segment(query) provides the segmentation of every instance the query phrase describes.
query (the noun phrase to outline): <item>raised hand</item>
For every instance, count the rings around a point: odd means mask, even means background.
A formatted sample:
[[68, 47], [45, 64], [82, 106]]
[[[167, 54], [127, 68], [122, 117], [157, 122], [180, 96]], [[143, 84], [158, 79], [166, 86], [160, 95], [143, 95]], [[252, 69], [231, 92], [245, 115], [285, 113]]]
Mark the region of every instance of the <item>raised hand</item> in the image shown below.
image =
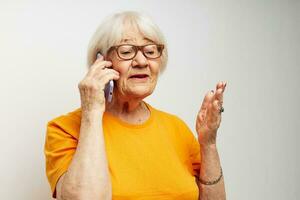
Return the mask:
[[90, 111], [95, 110], [99, 111], [104, 112], [105, 108], [105, 102], [104, 89], [106, 84], [111, 80], [118, 80], [119, 78], [119, 72], [111, 68], [113, 64], [109, 61], [105, 61], [103, 56], [99, 55], [97, 59], [91, 67], [90, 67], [88, 72], [84, 78], [78, 85], [80, 91], [81, 101], [81, 107], [83, 111]]
[[223, 95], [227, 83], [222, 81], [217, 84], [215, 93], [213, 90], [207, 93], [203, 101], [200, 109], [197, 116], [196, 123], [196, 130], [198, 134], [198, 140], [201, 145], [207, 145], [216, 144], [217, 131], [220, 125], [221, 121], [221, 114], [224, 110], [222, 106], [223, 104]]

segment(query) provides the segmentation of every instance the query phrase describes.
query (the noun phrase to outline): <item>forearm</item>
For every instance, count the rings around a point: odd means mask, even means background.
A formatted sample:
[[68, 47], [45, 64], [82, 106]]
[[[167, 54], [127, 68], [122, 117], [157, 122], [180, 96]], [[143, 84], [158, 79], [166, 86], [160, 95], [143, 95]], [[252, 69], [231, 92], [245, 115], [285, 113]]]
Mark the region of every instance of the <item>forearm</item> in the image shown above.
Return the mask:
[[[201, 180], [209, 181], [216, 180], [220, 175], [220, 170], [221, 168], [220, 161], [216, 145], [212, 145], [208, 146], [201, 146], [201, 167], [199, 176]], [[199, 185], [200, 193], [200, 199], [203, 200], [225, 200], [226, 198], [224, 180], [223, 176], [220, 181], [218, 183], [211, 185], [205, 185], [200, 183]]]
[[102, 127], [102, 114], [99, 112], [83, 112], [81, 121], [80, 134], [76, 151], [74, 155], [71, 163], [68, 170], [65, 175], [63, 182], [62, 189], [62, 194], [68, 194], [65, 196], [71, 197], [78, 199], [111, 199], [111, 183], [109, 177], [108, 164], [106, 156], [104, 139]]

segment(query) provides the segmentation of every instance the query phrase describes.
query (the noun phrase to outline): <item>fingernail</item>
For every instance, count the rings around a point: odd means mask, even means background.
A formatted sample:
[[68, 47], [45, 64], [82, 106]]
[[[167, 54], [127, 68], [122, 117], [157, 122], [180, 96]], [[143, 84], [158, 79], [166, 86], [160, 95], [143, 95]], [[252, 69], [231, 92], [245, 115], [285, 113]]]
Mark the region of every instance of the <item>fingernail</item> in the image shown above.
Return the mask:
[[97, 55], [97, 59], [99, 59], [103, 57], [101, 54], [101, 53], [98, 52]]

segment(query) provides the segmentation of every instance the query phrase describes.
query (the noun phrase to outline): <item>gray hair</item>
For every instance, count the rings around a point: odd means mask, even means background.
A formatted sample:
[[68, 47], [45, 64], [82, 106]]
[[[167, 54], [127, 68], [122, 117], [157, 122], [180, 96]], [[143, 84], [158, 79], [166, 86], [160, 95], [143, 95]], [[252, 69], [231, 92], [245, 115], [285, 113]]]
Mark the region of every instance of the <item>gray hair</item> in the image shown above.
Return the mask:
[[123, 12], [120, 12], [106, 18], [99, 26], [89, 42], [87, 56], [87, 64], [89, 68], [92, 65], [96, 59], [97, 52], [99, 52], [103, 55], [106, 55], [109, 48], [121, 42], [123, 34], [127, 25], [135, 27], [147, 38], [158, 44], [164, 44], [165, 47], [162, 54], [161, 59], [161, 72], [163, 72], [166, 67], [168, 56], [167, 48], [165, 40], [163, 35], [158, 26], [154, 23], [150, 17], [135, 11], [127, 11]]

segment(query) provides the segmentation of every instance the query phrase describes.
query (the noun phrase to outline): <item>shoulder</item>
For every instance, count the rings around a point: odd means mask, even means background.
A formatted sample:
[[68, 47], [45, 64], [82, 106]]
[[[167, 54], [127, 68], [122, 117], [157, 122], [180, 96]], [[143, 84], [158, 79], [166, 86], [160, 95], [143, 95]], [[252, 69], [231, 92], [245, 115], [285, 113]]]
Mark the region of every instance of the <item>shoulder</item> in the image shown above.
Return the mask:
[[160, 122], [168, 122], [173, 124], [173, 126], [177, 126], [182, 128], [187, 128], [187, 126], [183, 119], [176, 115], [175, 114], [160, 110], [160, 109], [155, 108], [152, 106], [148, 104], [147, 104], [150, 108], [151, 110], [154, 114], [156, 118], [160, 118], [158, 119], [162, 121]]
[[79, 108], [72, 111], [55, 117], [49, 121], [48, 120], [48, 124], [67, 125], [70, 125], [71, 122], [71, 124], [80, 122], [81, 118], [81, 109]]
[[[155, 112], [155, 117], [158, 118], [156, 121], [159, 125], [157, 125], [160, 129], [164, 129], [164, 131], [169, 133], [176, 142], [177, 143], [184, 147], [186, 149], [183, 151], [189, 152], [192, 144], [193, 146], [198, 143], [194, 142], [197, 141], [195, 136], [189, 127], [185, 122], [185, 121], [178, 116], [174, 114], [163, 111], [160, 110], [152, 107], [154, 114]], [[198, 147], [197, 144], [196, 148]]]
[[48, 133], [52, 131], [58, 131], [70, 134], [75, 137], [76, 137], [77, 139], [80, 128], [81, 116], [81, 110], [82, 109], [78, 108], [74, 110], [64, 114], [58, 116], [48, 121], [47, 126], [47, 131]]

